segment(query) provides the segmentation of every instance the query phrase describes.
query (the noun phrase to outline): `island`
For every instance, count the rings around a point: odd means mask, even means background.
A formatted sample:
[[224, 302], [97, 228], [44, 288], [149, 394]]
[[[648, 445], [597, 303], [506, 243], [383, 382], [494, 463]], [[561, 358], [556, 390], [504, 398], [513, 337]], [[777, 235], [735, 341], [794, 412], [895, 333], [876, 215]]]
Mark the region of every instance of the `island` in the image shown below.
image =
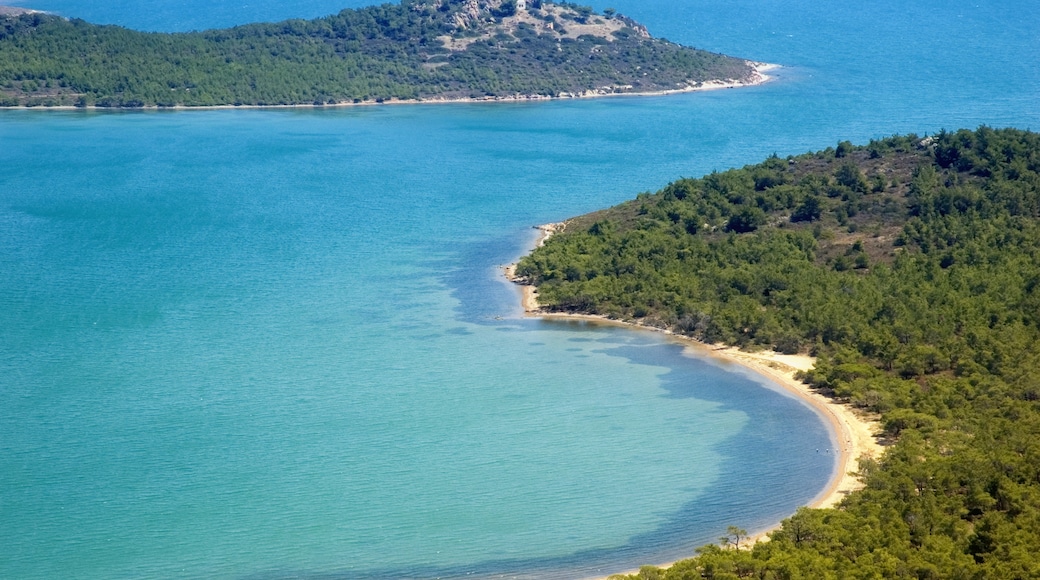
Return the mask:
[[400, 3], [346, 10], [324, 18], [244, 25], [228, 29], [181, 33], [138, 32], [117, 26], [103, 26], [35, 11], [0, 9], [0, 107], [44, 106], [113, 107], [284, 106], [482, 100], [517, 100], [659, 93], [756, 84], [766, 79], [763, 64], [684, 46], [651, 37], [644, 26], [608, 8], [600, 14], [585, 6], [536, 0], [404, 0]]
[[514, 280], [537, 288], [536, 312], [590, 316], [665, 330], [712, 345], [730, 345], [751, 353], [763, 350], [815, 356], [815, 367], [797, 375], [813, 391], [879, 418], [885, 450], [879, 457], [861, 459], [857, 475], [862, 485], [830, 509], [801, 508], [761, 542], [752, 542], [737, 520], [720, 543], [699, 548], [695, 557], [662, 569], [650, 566], [620, 578], [647, 579], [726, 578], [1040, 578], [1040, 440], [1040, 133], [982, 127], [927, 136], [895, 136], [856, 146], [846, 140], [817, 153], [769, 158], [760, 164], [675, 182], [616, 207], [575, 218], [551, 228], [554, 234], [515, 265]]

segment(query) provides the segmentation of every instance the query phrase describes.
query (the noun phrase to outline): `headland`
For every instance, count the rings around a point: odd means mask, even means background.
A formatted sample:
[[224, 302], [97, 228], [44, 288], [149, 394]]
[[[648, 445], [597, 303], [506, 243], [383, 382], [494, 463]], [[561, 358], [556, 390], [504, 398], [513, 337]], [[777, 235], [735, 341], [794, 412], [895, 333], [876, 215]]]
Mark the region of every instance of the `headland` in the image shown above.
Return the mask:
[[[524, 316], [587, 321], [592, 324], [624, 327], [642, 331], [663, 333], [671, 340], [683, 345], [690, 356], [713, 359], [723, 365], [737, 365], [765, 377], [813, 409], [827, 423], [836, 447], [837, 455], [836, 467], [831, 478], [820, 492], [806, 507], [817, 508], [829, 508], [837, 506], [846, 495], [864, 487], [857, 474], [860, 459], [879, 459], [884, 450], [879, 438], [881, 430], [879, 418], [815, 391], [797, 377], [798, 373], [811, 370], [816, 364], [815, 358], [804, 354], [783, 354], [773, 351], [748, 352], [722, 344], [708, 344], [667, 330], [596, 315], [553, 312], [542, 310], [538, 302], [537, 288], [527, 280], [516, 275], [516, 263], [503, 267], [504, 276], [518, 287]], [[553, 235], [567, 228], [567, 221], [536, 226], [540, 233], [533, 247], [540, 247]], [[752, 531], [744, 546], [749, 547], [757, 542], [769, 540], [769, 533], [779, 528], [780, 521], [771, 526]], [[668, 567], [675, 562], [655, 564], [660, 567]], [[619, 574], [636, 574], [638, 570], [628, 570]]]
[[317, 107], [412, 103], [530, 101], [628, 95], [657, 95], [754, 85], [765, 81], [770, 65], [684, 46], [651, 36], [643, 25], [608, 8], [600, 15], [588, 7], [531, 0], [403, 0], [399, 3], [351, 9], [319, 19], [252, 24], [226, 29], [184, 33], [148, 33], [18, 9], [0, 13], [0, 107], [160, 109], [235, 107]]

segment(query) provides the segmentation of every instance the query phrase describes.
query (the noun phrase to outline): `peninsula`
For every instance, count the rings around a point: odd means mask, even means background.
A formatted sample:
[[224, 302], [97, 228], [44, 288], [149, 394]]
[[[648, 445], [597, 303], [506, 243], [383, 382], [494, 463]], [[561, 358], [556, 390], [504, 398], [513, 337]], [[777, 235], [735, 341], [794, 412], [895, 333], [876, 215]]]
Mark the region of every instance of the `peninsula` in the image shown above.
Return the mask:
[[542, 312], [591, 315], [662, 329], [706, 343], [813, 356], [816, 366], [797, 375], [814, 392], [879, 418], [887, 451], [858, 465], [862, 489], [847, 494], [833, 509], [800, 509], [765, 541], [749, 545], [738, 520], [722, 544], [699, 548], [696, 558], [622, 578], [1023, 578], [1040, 576], [1035, 548], [1040, 542], [1040, 134], [1026, 131], [983, 127], [922, 137], [909, 135], [876, 140], [862, 147], [846, 142], [819, 152], [783, 158], [774, 155], [763, 163], [674, 183], [613, 208], [572, 219], [517, 265], [515, 279], [537, 287], [537, 306]]
[[346, 10], [324, 18], [244, 25], [228, 29], [185, 33], [147, 33], [17, 9], [0, 9], [0, 106], [157, 107], [326, 105], [473, 100], [514, 100], [659, 93], [754, 84], [765, 80], [761, 64], [679, 45], [651, 37], [644, 26], [609, 9], [600, 14], [585, 6], [536, 0], [404, 0], [400, 3]]

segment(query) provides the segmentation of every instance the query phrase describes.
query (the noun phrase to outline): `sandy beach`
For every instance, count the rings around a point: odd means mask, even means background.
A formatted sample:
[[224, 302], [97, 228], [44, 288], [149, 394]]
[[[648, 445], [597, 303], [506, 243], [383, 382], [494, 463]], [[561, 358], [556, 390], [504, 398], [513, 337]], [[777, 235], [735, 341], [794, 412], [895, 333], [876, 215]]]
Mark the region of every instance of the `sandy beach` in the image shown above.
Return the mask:
[[152, 106], [127, 108], [121, 107], [98, 107], [94, 105], [80, 107], [67, 105], [51, 106], [34, 106], [0, 107], [0, 108], [44, 110], [123, 110], [168, 111], [241, 109], [311, 109], [398, 105], [427, 105], [469, 103], [515, 103], [615, 97], [639, 97], [662, 96], [684, 93], [757, 86], [768, 82], [774, 78], [766, 73], [783, 67], [777, 64], [747, 61], [755, 69], [750, 78], [745, 80], [732, 79], [708, 81], [668, 90], [637, 92], [618, 91], [609, 87], [589, 90], [577, 93], [564, 93], [554, 96], [517, 94], [508, 96], [447, 98], [440, 97], [403, 100], [397, 99], [351, 101], [317, 104], [310, 103], [267, 105], [215, 105], [193, 106], [178, 105], [166, 107]]
[[[807, 355], [786, 355], [771, 351], [747, 352], [726, 345], [710, 345], [667, 331], [593, 315], [569, 314], [544, 312], [539, 307], [536, 288], [515, 275], [516, 264], [504, 267], [505, 277], [519, 286], [525, 316], [585, 320], [591, 323], [629, 327], [645, 331], [661, 332], [684, 345], [692, 356], [713, 358], [722, 365], [735, 364], [766, 377], [814, 409], [829, 425], [838, 453], [838, 469], [825, 488], [807, 506], [814, 508], [834, 508], [847, 494], [863, 487], [855, 473], [860, 458], [879, 458], [883, 450], [877, 436], [881, 429], [877, 418], [814, 391], [806, 384], [794, 377], [797, 372], [812, 369], [816, 359]], [[535, 247], [541, 246], [552, 235], [565, 227], [566, 222], [537, 226], [541, 233]], [[779, 528], [780, 521], [766, 529], [750, 530], [750, 537], [745, 546], [749, 547], [758, 541], [768, 541], [768, 534]], [[638, 570], [617, 571], [616, 574], [635, 574]], [[660, 567], [670, 567], [670, 562], [654, 564]]]

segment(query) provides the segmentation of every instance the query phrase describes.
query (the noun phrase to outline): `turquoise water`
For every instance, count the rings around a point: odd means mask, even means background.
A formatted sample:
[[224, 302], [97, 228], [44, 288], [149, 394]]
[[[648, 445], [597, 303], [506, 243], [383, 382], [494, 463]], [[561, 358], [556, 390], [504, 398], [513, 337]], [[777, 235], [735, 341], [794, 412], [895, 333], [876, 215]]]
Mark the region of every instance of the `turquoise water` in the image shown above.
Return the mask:
[[[515, 290], [501, 281], [497, 267], [516, 258], [533, 239], [530, 227], [621, 201], [673, 179], [854, 140], [983, 124], [1040, 128], [1040, 43], [1030, 26], [1040, 15], [1032, 3], [884, 2], [839, 11], [814, 2], [611, 2], [671, 40], [787, 65], [775, 83], [757, 88], [667, 97], [528, 104], [423, 106], [322, 110], [97, 113], [0, 111], [0, 513], [0, 578], [200, 578], [533, 576], [582, 577], [689, 554], [733, 524], [752, 529], [777, 521], [817, 494], [834, 467], [829, 435], [815, 413], [754, 376], [690, 356], [655, 334], [521, 318]], [[335, 12], [348, 2], [257, 3], [40, 0], [21, 5], [141, 28], [172, 30]]]

